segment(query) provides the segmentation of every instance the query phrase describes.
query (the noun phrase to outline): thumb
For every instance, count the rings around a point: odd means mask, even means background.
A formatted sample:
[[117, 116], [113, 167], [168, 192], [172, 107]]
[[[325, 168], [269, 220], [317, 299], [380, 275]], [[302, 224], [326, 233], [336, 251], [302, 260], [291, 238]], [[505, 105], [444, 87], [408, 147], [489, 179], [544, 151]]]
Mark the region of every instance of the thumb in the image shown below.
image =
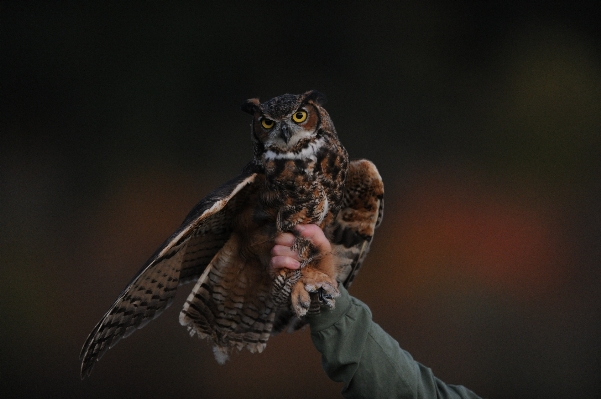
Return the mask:
[[295, 228], [298, 233], [303, 237], [310, 240], [321, 252], [329, 252], [332, 250], [331, 245], [329, 241], [320, 227], [314, 224], [307, 224], [305, 225], [297, 225]]

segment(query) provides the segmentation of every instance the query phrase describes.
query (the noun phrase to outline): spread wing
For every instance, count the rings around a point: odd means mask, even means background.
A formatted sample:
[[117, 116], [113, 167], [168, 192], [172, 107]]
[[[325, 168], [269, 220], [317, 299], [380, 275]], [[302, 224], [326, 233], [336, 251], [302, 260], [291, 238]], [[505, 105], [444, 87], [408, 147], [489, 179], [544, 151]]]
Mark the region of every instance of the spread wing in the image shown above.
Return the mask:
[[188, 215], [182, 224], [161, 246], [126, 287], [89, 335], [84, 344], [80, 355], [82, 378], [89, 376], [96, 361], [122, 338], [126, 337], [160, 315], [173, 301], [178, 285], [197, 280], [213, 257], [229, 238], [233, 221], [249, 193], [256, 188], [253, 183], [257, 175], [249, 164], [239, 176], [229, 181], [211, 193], [197, 204]]
[[384, 200], [383, 201], [384, 189], [382, 179], [373, 163], [367, 160], [355, 160], [350, 163], [344, 191], [342, 207], [334, 222], [327, 226], [325, 232], [332, 245], [339, 265], [338, 279], [346, 288], [350, 286], [367, 254], [374, 234], [375, 228], [379, 226], [383, 216]]

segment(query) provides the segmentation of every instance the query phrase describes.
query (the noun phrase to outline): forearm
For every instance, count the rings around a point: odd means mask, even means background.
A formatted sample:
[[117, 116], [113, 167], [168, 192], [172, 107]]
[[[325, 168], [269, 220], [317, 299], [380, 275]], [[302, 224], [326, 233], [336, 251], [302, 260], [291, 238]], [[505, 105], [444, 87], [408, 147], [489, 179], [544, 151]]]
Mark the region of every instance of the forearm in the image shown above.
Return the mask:
[[349, 296], [347, 291], [341, 286], [341, 295], [336, 301], [336, 307], [332, 312], [322, 308], [322, 314], [309, 317], [312, 339], [316, 347], [322, 354], [322, 364], [327, 374], [332, 380], [345, 383], [342, 393], [345, 398], [458, 398], [479, 398], [465, 387], [448, 385], [434, 377], [430, 369], [414, 361], [410, 354], [400, 348], [397, 342], [372, 321], [371, 313], [365, 304]]

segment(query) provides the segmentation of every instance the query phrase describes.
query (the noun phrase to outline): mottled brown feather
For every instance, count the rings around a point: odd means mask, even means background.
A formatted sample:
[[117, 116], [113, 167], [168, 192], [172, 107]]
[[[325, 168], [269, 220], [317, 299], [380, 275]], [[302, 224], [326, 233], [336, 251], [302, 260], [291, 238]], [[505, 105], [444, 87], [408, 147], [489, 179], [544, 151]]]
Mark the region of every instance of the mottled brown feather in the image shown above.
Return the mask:
[[[300, 95], [283, 95], [262, 103], [255, 99], [246, 102], [242, 109], [254, 115], [252, 127], [255, 157], [239, 176], [211, 193], [192, 210], [179, 228], [152, 256], [88, 336], [81, 353], [82, 377], [89, 375], [95, 362], [109, 348], [160, 314], [172, 301], [178, 285], [197, 281], [180, 314], [180, 322], [193, 334], [213, 342], [216, 359], [222, 364], [233, 350], [262, 351], [270, 335], [286, 329], [295, 330], [305, 323], [303, 314], [320, 312], [320, 304], [334, 307], [339, 282], [348, 287], [367, 254], [375, 229], [381, 220], [383, 208], [383, 184], [375, 166], [365, 159], [349, 163], [346, 151], [338, 140], [333, 124], [323, 106], [324, 96], [313, 91]], [[301, 269], [291, 272], [273, 272], [268, 267], [273, 240], [279, 232], [294, 232], [294, 226], [302, 223], [316, 223], [324, 230], [333, 247], [332, 253], [323, 254], [309, 241], [297, 235], [293, 247], [301, 259]], [[309, 115], [304, 125], [287, 125], [290, 115], [300, 108]], [[280, 126], [278, 131], [260, 128], [263, 116], [275, 119], [274, 126]], [[298, 132], [287, 147], [290, 137], [284, 130]]]
[[352, 161], [350, 164], [342, 202], [342, 209], [338, 214], [335, 221], [326, 227], [325, 232], [333, 247], [333, 252], [338, 263], [338, 279], [348, 288], [351, 284], [368, 253], [375, 230], [381, 222], [383, 216], [384, 202], [384, 191], [383, 182], [374, 164], [366, 159]]
[[[331, 243], [333, 258], [337, 267], [337, 281], [348, 289], [357, 274], [370, 248], [375, 230], [380, 224], [383, 216], [384, 204], [384, 191], [383, 182], [376, 167], [372, 162], [363, 159], [350, 162], [342, 200], [342, 207], [335, 220], [328, 224], [324, 229], [327, 237]], [[280, 309], [274, 321], [274, 333], [280, 332], [284, 330], [293, 331], [302, 327], [306, 322], [296, 316], [294, 312], [288, 309]]]

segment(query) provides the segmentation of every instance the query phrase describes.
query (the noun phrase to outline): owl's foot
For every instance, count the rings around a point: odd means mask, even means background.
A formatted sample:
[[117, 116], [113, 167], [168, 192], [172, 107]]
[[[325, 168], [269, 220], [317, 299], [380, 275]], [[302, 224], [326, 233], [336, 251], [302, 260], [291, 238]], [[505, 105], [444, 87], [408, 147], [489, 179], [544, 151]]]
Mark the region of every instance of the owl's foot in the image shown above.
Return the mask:
[[313, 310], [311, 296], [320, 305], [324, 305], [332, 309], [336, 303], [334, 299], [340, 295], [337, 281], [333, 278], [322, 272], [313, 268], [306, 268], [302, 270], [302, 275], [300, 279], [292, 288], [291, 298], [292, 308], [299, 318], [305, 316], [310, 309]]

